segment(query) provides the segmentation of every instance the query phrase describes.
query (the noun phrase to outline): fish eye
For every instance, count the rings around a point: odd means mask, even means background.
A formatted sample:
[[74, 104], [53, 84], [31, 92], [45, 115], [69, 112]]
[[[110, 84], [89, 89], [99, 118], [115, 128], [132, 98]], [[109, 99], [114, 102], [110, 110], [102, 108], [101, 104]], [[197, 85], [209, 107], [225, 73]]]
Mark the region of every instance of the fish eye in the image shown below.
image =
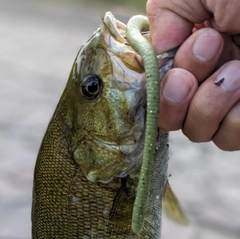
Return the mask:
[[85, 76], [83, 80], [82, 88], [82, 92], [85, 97], [86, 98], [92, 100], [96, 98], [100, 95], [102, 87], [102, 83], [98, 76], [94, 74], [90, 74], [86, 76]]

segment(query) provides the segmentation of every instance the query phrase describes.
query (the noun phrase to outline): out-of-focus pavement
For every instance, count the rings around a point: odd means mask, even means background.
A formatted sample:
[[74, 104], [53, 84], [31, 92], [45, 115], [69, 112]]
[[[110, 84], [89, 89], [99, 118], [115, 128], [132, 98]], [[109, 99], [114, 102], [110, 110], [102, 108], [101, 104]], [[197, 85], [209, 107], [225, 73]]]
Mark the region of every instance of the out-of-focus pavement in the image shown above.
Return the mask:
[[[45, 130], [65, 85], [74, 59], [80, 47], [92, 34], [97, 28], [105, 11], [110, 10], [118, 14], [126, 15], [126, 10], [119, 8], [102, 7], [96, 6], [75, 5], [60, 3], [25, 0], [0, 0], [0, 155], [1, 159], [0, 170], [0, 239], [31, 239], [31, 197], [33, 170], [38, 149]], [[169, 164], [169, 171], [172, 175], [169, 180], [191, 222], [188, 227], [181, 227], [165, 218], [163, 222], [163, 238], [177, 239], [236, 239], [240, 237], [240, 152], [230, 153], [220, 151], [212, 144], [192, 144], [181, 133], [177, 132], [172, 134], [170, 145], [171, 151], [171, 160]]]

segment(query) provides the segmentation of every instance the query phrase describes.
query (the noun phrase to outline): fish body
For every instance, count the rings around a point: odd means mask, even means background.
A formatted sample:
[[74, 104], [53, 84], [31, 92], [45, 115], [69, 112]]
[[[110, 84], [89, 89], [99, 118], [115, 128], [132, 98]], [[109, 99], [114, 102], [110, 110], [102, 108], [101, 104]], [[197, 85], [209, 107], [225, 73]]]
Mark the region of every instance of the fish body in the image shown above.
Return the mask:
[[[112, 18], [113, 22], [105, 21], [84, 46], [80, 50], [73, 65], [67, 85], [60, 100], [46, 132], [38, 156], [34, 176], [33, 203], [32, 210], [33, 238], [111, 238], [127, 238], [130, 232], [131, 224], [132, 205], [134, 201], [137, 176], [127, 176], [140, 167], [141, 161], [144, 135], [145, 95], [144, 68], [135, 60], [136, 53], [127, 43], [124, 37], [120, 34], [124, 25]], [[113, 207], [115, 198], [120, 193], [125, 199], [124, 212]]]
[[142, 232], [138, 235], [133, 234], [131, 230], [132, 211], [135, 198], [143, 152], [146, 98], [144, 67], [138, 62], [139, 57], [125, 39], [126, 26], [107, 13], [104, 18], [101, 26], [79, 51], [74, 62], [67, 84], [47, 129], [39, 151], [34, 173], [34, 179], [32, 213], [32, 239], [39, 239], [58, 238], [62, 239], [79, 238], [83, 239], [120, 238], [160, 238], [162, 193], [167, 181], [168, 136], [166, 132], [159, 130], [152, 173], [152, 178], [149, 196], [149, 205]]

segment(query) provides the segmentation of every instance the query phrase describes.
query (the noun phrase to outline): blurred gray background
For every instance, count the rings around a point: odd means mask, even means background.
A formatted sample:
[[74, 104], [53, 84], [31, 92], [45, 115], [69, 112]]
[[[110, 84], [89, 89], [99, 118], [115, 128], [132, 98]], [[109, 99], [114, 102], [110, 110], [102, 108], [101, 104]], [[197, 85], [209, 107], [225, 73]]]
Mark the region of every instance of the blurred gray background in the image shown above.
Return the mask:
[[[121, 18], [126, 19], [135, 13], [145, 13], [145, 1], [116, 1], [57, 0], [48, 1], [26, 0], [0, 0], [0, 154], [1, 158], [0, 169], [0, 239], [31, 239], [31, 198], [33, 171], [38, 149], [47, 126], [66, 83], [74, 59], [80, 47], [92, 34], [98, 27], [105, 12], [109, 10]], [[170, 148], [171, 152], [171, 159], [169, 164], [170, 182], [184, 209], [190, 220], [190, 226], [182, 227], [164, 218], [163, 225], [163, 238], [174, 239], [235, 239], [240, 238], [240, 152], [229, 153], [221, 151], [211, 143], [203, 144], [194, 144], [190, 142], [179, 132], [174, 132], [171, 136]]]

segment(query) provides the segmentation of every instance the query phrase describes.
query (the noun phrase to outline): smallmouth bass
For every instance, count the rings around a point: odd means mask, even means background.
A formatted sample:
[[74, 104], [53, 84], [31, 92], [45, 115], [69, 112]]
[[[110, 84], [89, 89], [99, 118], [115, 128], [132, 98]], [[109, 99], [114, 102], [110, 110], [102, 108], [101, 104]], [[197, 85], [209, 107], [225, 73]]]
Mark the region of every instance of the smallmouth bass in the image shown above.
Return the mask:
[[80, 238], [84, 239], [93, 238], [159, 238], [161, 234], [161, 226], [162, 194], [167, 182], [167, 166], [168, 154], [167, 133], [159, 130], [154, 161], [149, 199], [149, 207], [142, 232], [138, 235], [131, 233], [131, 220], [143, 150], [145, 122], [146, 95], [145, 90], [145, 76], [144, 69], [138, 61], [139, 57], [125, 39], [126, 26], [107, 13], [104, 18], [101, 26], [80, 50], [73, 65], [67, 84], [46, 132], [40, 148], [35, 168], [34, 179], [32, 214], [32, 238]]

